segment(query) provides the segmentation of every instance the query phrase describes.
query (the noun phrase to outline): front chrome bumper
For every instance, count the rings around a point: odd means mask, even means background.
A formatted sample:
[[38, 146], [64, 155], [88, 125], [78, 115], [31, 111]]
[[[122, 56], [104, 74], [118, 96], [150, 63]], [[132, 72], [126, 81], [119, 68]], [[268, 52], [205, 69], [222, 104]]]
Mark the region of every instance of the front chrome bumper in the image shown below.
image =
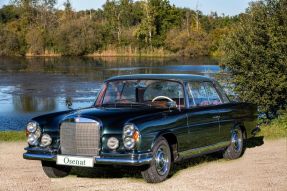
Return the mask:
[[[122, 165], [135, 166], [139, 166], [149, 164], [151, 163], [152, 159], [153, 158], [151, 153], [145, 153], [143, 154], [139, 154], [121, 155], [123, 156], [117, 155], [116, 157], [106, 156], [98, 157], [94, 157], [95, 164], [114, 165]], [[56, 161], [57, 155], [55, 154], [51, 154], [45, 153], [47, 154], [29, 153], [24, 153], [23, 156], [24, 159], [33, 160], [39, 160], [52, 161]]]

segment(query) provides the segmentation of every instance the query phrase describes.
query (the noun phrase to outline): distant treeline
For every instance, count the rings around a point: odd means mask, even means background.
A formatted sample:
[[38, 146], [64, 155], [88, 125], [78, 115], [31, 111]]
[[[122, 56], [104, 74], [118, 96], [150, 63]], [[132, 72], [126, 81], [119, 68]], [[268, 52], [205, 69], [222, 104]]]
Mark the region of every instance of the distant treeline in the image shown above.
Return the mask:
[[220, 16], [215, 12], [205, 15], [201, 11], [175, 7], [167, 0], [143, 0], [139, 1], [125, 0], [107, 0], [102, 9], [79, 11], [74, 11], [70, 1], [67, 0], [64, 4], [64, 9], [60, 10], [56, 8], [56, 0], [12, 0], [9, 5], [3, 6], [0, 10], [0, 55], [44, 55], [48, 56], [59, 55], [78, 55], [111, 56], [121, 55], [130, 56], [168, 56], [170, 55], [191, 57], [195, 56], [218, 55], [222, 54], [218, 50], [219, 43], [224, 36], [230, 32], [243, 15], [234, 16], [232, 17], [221, 15]]

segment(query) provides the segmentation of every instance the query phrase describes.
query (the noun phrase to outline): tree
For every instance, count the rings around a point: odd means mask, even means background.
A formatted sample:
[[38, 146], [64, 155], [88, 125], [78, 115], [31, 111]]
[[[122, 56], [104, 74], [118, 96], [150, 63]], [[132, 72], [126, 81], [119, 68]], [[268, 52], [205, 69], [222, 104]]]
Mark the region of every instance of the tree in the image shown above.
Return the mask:
[[15, 6], [11, 5], [6, 5], [8, 6], [3, 6], [2, 10], [1, 8], [0, 11], [0, 23], [6, 23], [10, 21], [15, 20], [19, 18], [19, 14], [18, 11], [17, 11]]
[[[174, 29], [176, 30], [171, 30], [167, 35], [167, 37], [165, 41], [167, 49], [168, 49], [182, 56], [192, 57], [201, 56], [206, 56], [210, 53], [209, 52], [210, 41], [207, 34], [203, 31], [191, 31], [189, 32], [185, 30], [182, 31]], [[173, 34], [177, 34], [176, 36]]]
[[37, 28], [31, 28], [26, 35], [26, 41], [28, 46], [28, 50], [31, 54], [36, 55], [43, 54], [45, 50], [45, 44], [43, 35], [43, 31], [42, 31]]
[[17, 35], [13, 32], [6, 29], [2, 29], [0, 25], [0, 56], [3, 55], [20, 55], [21, 53], [20, 47], [20, 43]]
[[64, 23], [60, 25], [55, 34], [55, 44], [56, 48], [61, 54], [66, 55], [73, 55], [80, 56], [85, 54], [92, 53], [97, 50], [102, 46], [101, 29], [98, 24], [93, 23], [89, 18], [79, 18], [79, 19]]
[[287, 0], [263, 0], [251, 4], [245, 15], [241, 19], [238, 26], [224, 41], [221, 48], [224, 53], [222, 60], [222, 65], [226, 67], [231, 74], [233, 83], [234, 83], [236, 92], [243, 101], [252, 102], [258, 105], [260, 111], [265, 113], [266, 117], [270, 119], [277, 116], [280, 109], [286, 109], [287, 101], [287, 26]]
[[168, 31], [173, 28], [179, 26], [181, 21], [179, 9], [178, 9], [174, 6], [170, 5], [169, 1], [167, 0], [146, 0], [142, 2], [142, 6], [144, 11], [144, 16], [141, 23], [138, 27], [136, 33], [139, 40], [145, 39], [143, 40], [148, 44], [152, 46], [159, 47], [163, 45], [164, 44], [164, 40]]

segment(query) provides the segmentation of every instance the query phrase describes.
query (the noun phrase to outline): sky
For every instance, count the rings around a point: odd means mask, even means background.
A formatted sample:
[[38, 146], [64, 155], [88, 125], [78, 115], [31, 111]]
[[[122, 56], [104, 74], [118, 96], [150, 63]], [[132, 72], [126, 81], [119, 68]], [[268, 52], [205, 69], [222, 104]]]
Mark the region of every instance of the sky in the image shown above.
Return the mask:
[[[175, 5], [179, 7], [187, 7], [192, 9], [196, 9], [196, 7], [205, 14], [209, 14], [212, 11], [216, 11], [219, 15], [223, 14], [232, 16], [244, 12], [247, 7], [248, 7], [248, 3], [252, 1], [250, 0], [170, 0], [170, 3]], [[106, 0], [70, 0], [74, 9], [77, 10], [94, 9], [101, 8], [103, 4], [104, 4]], [[58, 0], [58, 3], [57, 8], [63, 8], [63, 2], [65, 2], [65, 0]], [[9, 0], [0, 0], [0, 8], [4, 5], [9, 3]]]

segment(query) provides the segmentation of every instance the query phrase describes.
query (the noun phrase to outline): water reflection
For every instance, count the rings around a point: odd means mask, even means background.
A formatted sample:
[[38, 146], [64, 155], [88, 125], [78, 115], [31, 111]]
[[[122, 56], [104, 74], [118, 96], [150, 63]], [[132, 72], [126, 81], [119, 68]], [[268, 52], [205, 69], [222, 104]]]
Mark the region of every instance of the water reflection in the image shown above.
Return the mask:
[[36, 97], [28, 95], [16, 95], [12, 97], [13, 101], [14, 110], [18, 112], [22, 112], [26, 113], [31, 112], [50, 112], [55, 110], [56, 108], [56, 101], [54, 98], [48, 97]]
[[143, 73], [184, 73], [199, 74], [213, 77], [220, 69], [217, 65], [217, 61], [213, 59], [206, 57], [190, 59], [176, 58], [140, 58], [134, 57], [130, 58], [122, 57], [109, 57], [99, 58], [77, 57], [46, 58], [46, 57], [27, 58], [15, 57], [17, 58], [0, 57], [0, 130], [15, 129], [22, 129], [27, 121], [30, 117], [44, 113], [68, 109], [72, 107], [75, 108], [84, 107], [92, 105], [103, 81], [111, 76], [128, 74]]

